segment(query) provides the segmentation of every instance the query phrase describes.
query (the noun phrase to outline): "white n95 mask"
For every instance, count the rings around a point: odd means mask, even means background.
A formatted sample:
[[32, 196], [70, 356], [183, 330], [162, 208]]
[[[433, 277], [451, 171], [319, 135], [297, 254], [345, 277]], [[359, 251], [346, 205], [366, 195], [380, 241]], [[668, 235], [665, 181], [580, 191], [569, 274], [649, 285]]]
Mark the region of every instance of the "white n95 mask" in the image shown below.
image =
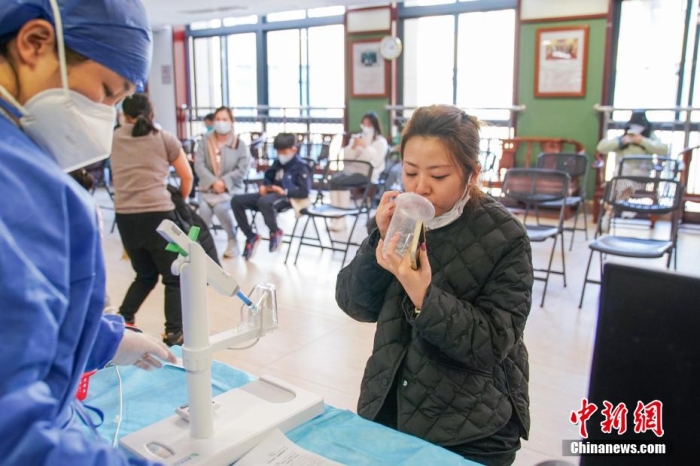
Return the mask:
[[77, 92], [60, 88], [44, 90], [31, 98], [23, 107], [27, 114], [20, 118], [20, 124], [25, 133], [40, 146], [55, 157], [60, 167], [67, 172], [80, 168], [108, 157], [112, 148], [113, 128], [116, 116], [114, 107], [95, 102]]
[[62, 87], [49, 89], [40, 92], [27, 101], [24, 106], [20, 105], [7, 90], [0, 86], [0, 94], [18, 109], [20, 113], [19, 124], [27, 135], [36, 143], [55, 158], [62, 169], [68, 172], [107, 158], [111, 152], [113, 132], [116, 113], [114, 107], [96, 102], [68, 88], [67, 68], [62, 26], [59, 9], [55, 0], [51, 0], [55, 21]]

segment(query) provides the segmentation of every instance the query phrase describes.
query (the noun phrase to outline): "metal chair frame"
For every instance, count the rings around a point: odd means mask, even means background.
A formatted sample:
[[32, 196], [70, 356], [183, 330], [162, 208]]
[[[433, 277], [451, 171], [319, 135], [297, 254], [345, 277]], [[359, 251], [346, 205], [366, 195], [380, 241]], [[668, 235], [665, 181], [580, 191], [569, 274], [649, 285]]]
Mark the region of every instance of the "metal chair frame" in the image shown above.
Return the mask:
[[[509, 198], [535, 208], [537, 216], [537, 209], [546, 203], [565, 200], [569, 193], [570, 175], [563, 171], [541, 169], [511, 168], [506, 172], [502, 187], [503, 195]], [[533, 279], [545, 282], [540, 307], [543, 307], [551, 274], [562, 275], [564, 288], [566, 285], [566, 278], [565, 255], [563, 233], [564, 214], [566, 203], [561, 202], [558, 223], [553, 226], [546, 226], [539, 223], [532, 225], [527, 224], [525, 219], [524, 224], [531, 242], [543, 242], [551, 238], [554, 240], [546, 269], [540, 268], [532, 268], [536, 272], [544, 272], [544, 277], [535, 275]], [[552, 270], [552, 264], [558, 240], [561, 235], [562, 270]]]
[[[323, 203], [318, 200], [309, 207], [300, 212], [307, 217], [299, 241], [294, 263], [296, 265], [302, 246], [309, 246], [318, 248], [322, 250], [329, 250], [343, 252], [342, 267], [347, 257], [350, 246], [357, 246], [361, 244], [352, 242], [352, 238], [360, 216], [364, 214], [369, 216], [370, 206], [368, 194], [370, 190], [373, 166], [368, 162], [355, 160], [329, 160], [322, 177], [323, 189], [328, 189], [330, 179], [333, 174], [342, 172], [342, 167], [349, 165], [362, 166], [366, 167], [367, 181], [361, 188], [362, 194], [361, 198], [355, 201], [355, 207], [347, 209]], [[347, 241], [341, 241], [333, 238], [328, 221], [329, 219], [344, 218], [348, 216], [355, 217]], [[321, 235], [316, 223], [316, 218], [322, 218], [325, 225], [326, 234], [330, 243], [330, 247], [322, 241]], [[306, 232], [310, 222], [315, 232], [315, 237], [307, 237]], [[287, 262], [292, 247], [290, 243], [285, 262]], [[295, 232], [300, 219], [297, 217], [293, 230]]]
[[[648, 155], [631, 155], [622, 157], [617, 163], [615, 173], [615, 177], [646, 177], [673, 180], [680, 180], [681, 162], [668, 156]], [[646, 224], [646, 219], [627, 219], [628, 223]], [[612, 217], [611, 224], [613, 231], [618, 223], [616, 219]], [[649, 219], [649, 226], [653, 228], [655, 220], [653, 217]], [[625, 172], [630, 168], [637, 171], [629, 174]], [[645, 192], [635, 194], [637, 197], [644, 196]], [[640, 169], [646, 170], [643, 174], [639, 173]]]
[[[634, 155], [632, 156], [623, 156], [620, 160], [616, 168], [616, 176], [640, 176], [654, 178], [677, 180], [681, 170], [681, 164], [679, 160], [667, 156], [647, 155]], [[643, 175], [637, 174], [628, 174], [624, 172], [627, 167], [636, 163], [643, 166], [647, 161], [645, 169], [649, 171]]]
[[[586, 188], [589, 162], [587, 155], [580, 153], [543, 153], [538, 156], [537, 163], [537, 168], [557, 170], [567, 172], [572, 179], [578, 179], [578, 193], [574, 196], [567, 195], [565, 199], [544, 204], [547, 207], [560, 207], [560, 203], [564, 203], [566, 207], [576, 207], [573, 227], [564, 227], [564, 230], [571, 231], [571, 235], [569, 251], [573, 248], [574, 237], [576, 231], [583, 231], [586, 241], [588, 241], [588, 232], [587, 228], [588, 222], [587, 201]], [[583, 227], [577, 228], [579, 216], [582, 212], [583, 216]]]
[[[600, 215], [596, 227], [595, 240], [589, 244], [590, 252], [585, 274], [579, 305], [581, 309], [587, 283], [600, 284], [601, 281], [588, 278], [594, 252], [598, 252], [600, 259], [600, 272], [601, 278], [603, 273], [604, 254], [631, 258], [648, 259], [659, 258], [667, 255], [666, 267], [670, 268], [672, 257], [675, 270], [677, 266], [677, 240], [684, 187], [679, 181], [652, 177], [626, 177], [620, 176], [612, 178], [607, 184], [602, 203], [603, 213], [608, 207], [616, 214], [627, 212], [641, 213], [653, 215], [671, 214], [671, 231], [668, 240], [635, 237], [612, 234], [603, 234], [602, 229], [604, 215]], [[646, 197], [640, 197], [640, 193], [647, 193]]]

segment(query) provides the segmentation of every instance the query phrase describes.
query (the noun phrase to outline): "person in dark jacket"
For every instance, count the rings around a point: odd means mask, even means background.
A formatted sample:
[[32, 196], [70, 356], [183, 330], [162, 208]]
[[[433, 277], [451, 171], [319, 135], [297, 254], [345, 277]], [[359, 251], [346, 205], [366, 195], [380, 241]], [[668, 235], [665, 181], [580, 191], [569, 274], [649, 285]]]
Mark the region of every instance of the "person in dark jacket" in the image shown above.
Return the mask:
[[[365, 369], [358, 406], [359, 415], [442, 446], [471, 460], [490, 465], [512, 465], [522, 437], [527, 439], [529, 429], [528, 356], [522, 337], [530, 309], [533, 278], [530, 244], [524, 226], [499, 203], [482, 193], [477, 185], [479, 170], [479, 130], [477, 121], [453, 106], [433, 106], [417, 109], [403, 132], [400, 149], [405, 190], [425, 196], [435, 207], [436, 217], [427, 223], [426, 241], [419, 251], [421, 268], [413, 271], [408, 253], [402, 258], [396, 252], [397, 238], [385, 238], [398, 192], [389, 190], [382, 196], [376, 217], [377, 227], [363, 243], [351, 263], [339, 272], [335, 296], [341, 309], [357, 321], [377, 323], [373, 352]], [[382, 252], [384, 241], [389, 241], [387, 253]]]
[[284, 210], [292, 205], [292, 200], [307, 200], [310, 192], [312, 176], [309, 172], [309, 166], [297, 155], [296, 138], [294, 134], [286, 133], [280, 133], [275, 137], [273, 146], [277, 153], [278, 158], [265, 173], [263, 183], [258, 193], [235, 195], [231, 202], [233, 212], [239, 227], [247, 238], [245, 247], [242, 255], [247, 261], [252, 257], [261, 239], [260, 235], [254, 232], [246, 214], [246, 210], [255, 209], [261, 213], [266, 224], [270, 231], [270, 242], [269, 247], [270, 253], [278, 250], [282, 243], [283, 237], [283, 231], [278, 228], [276, 216], [278, 211]]

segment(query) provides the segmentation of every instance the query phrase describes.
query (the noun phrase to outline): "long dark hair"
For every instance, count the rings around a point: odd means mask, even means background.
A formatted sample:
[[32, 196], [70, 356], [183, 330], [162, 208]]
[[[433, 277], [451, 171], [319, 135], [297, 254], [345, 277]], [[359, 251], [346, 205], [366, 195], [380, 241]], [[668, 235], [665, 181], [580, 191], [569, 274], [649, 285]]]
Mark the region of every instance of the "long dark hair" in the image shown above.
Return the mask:
[[[479, 132], [480, 126], [478, 120], [456, 107], [449, 105], [434, 105], [417, 108], [401, 134], [400, 151], [402, 161], [406, 144], [413, 137], [436, 138], [440, 140], [458, 167], [462, 170], [465, 182], [479, 169], [480, 136]], [[483, 194], [475, 181], [470, 189], [471, 198], [480, 198]]]
[[361, 121], [364, 121], [364, 119], [369, 119], [371, 123], [374, 128], [374, 139], [382, 135], [382, 131], [381, 124], [376, 113], [372, 111], [364, 114]]
[[123, 112], [127, 117], [136, 120], [132, 131], [132, 137], [139, 137], [158, 132], [152, 120], [154, 112], [152, 104], [147, 94], [142, 93], [138, 93], [124, 99], [122, 106]]

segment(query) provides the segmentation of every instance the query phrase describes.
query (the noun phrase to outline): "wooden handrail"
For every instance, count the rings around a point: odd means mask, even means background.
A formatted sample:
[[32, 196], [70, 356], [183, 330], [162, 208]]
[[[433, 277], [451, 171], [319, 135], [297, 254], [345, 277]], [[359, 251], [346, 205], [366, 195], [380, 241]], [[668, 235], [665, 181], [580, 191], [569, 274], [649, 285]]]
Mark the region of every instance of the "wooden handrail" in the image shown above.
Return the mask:
[[693, 147], [688, 147], [684, 149], [680, 152], [680, 158], [683, 164], [683, 169], [681, 172], [681, 176], [680, 180], [683, 185], [687, 186], [689, 175], [690, 166], [696, 149], [700, 149], [700, 146], [695, 146]]
[[[506, 169], [516, 167], [515, 156], [521, 144], [526, 144], [526, 149], [525, 168], [529, 168], [532, 162], [533, 146], [538, 143], [540, 149], [538, 153], [555, 153], [566, 152], [585, 153], [584, 145], [580, 142], [572, 139], [564, 138], [536, 137], [513, 137], [515, 138], [503, 139], [501, 141], [502, 154], [498, 168], [498, 175], [501, 180]], [[564, 150], [564, 145], [573, 145], [573, 151], [568, 151]]]
[[685, 207], [685, 202], [689, 201], [691, 202], [700, 203], [700, 193], [698, 192], [688, 193], [687, 186], [689, 178], [691, 164], [697, 153], [697, 149], [700, 149], [700, 146], [696, 146], [692, 147], [687, 147], [680, 152], [680, 158], [682, 161], [683, 165], [680, 176], [681, 183], [686, 187], [683, 198], [682, 218], [682, 222], [689, 223], [693, 222], [697, 224], [697, 214], [694, 220], [689, 218], [688, 212]]

